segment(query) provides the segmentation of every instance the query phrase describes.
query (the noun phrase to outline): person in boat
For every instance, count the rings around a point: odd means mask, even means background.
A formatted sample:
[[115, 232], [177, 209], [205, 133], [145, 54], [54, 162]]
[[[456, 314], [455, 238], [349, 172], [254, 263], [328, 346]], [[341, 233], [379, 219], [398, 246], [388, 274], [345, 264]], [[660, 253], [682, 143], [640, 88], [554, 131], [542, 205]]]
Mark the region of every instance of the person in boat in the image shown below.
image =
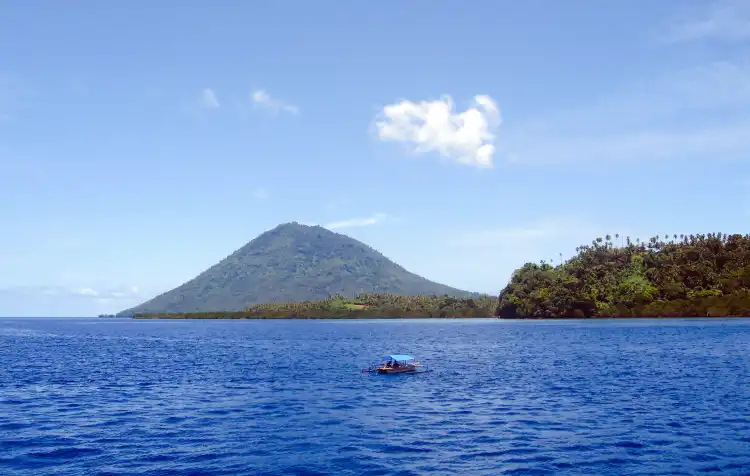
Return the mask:
[[397, 368], [400, 367], [400, 363], [399, 365], [398, 361], [393, 361], [393, 368]]

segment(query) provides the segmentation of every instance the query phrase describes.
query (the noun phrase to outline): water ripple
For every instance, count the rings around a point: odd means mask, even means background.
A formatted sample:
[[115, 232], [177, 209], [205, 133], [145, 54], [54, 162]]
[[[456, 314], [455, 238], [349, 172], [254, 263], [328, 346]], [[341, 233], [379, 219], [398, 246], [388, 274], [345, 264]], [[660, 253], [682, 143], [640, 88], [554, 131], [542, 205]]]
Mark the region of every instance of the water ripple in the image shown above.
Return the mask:
[[[0, 474], [194, 475], [331, 474], [353, 475], [496, 474], [744, 474], [750, 469], [750, 320], [685, 321], [675, 320], [524, 322], [435, 320], [374, 322], [286, 321], [203, 322], [106, 320], [0, 320]], [[410, 352], [429, 363], [434, 371], [423, 375], [373, 376], [359, 370], [385, 352]]]

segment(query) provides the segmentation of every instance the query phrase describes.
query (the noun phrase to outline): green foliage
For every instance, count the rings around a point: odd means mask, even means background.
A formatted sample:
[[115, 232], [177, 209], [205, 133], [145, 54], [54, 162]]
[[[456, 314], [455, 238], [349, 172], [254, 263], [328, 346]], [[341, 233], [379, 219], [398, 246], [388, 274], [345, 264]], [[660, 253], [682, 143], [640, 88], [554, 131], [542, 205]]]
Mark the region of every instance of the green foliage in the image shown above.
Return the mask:
[[750, 235], [667, 235], [646, 240], [607, 235], [577, 249], [577, 255], [563, 263], [561, 258], [556, 267], [545, 262], [526, 264], [514, 272], [509, 283], [497, 298], [465, 292], [426, 280], [405, 270], [362, 243], [319, 227], [308, 227], [292, 223], [280, 226], [263, 234], [191, 281], [126, 313], [140, 317], [181, 318], [368, 318], [409, 317], [487, 317], [493, 315], [508, 318], [609, 317], [750, 316]]
[[718, 234], [666, 236], [664, 241], [655, 236], [647, 241], [625, 239], [626, 246], [616, 246], [609, 235], [593, 240], [592, 244], [579, 247], [576, 256], [556, 267], [528, 263], [515, 272], [506, 288], [500, 293], [497, 316], [512, 318], [579, 317], [742, 316], [750, 316], [750, 236]]
[[347, 298], [352, 298], [363, 292], [387, 293], [401, 295], [446, 295], [468, 297], [479, 295], [430, 281], [410, 272], [363, 243], [344, 235], [338, 234], [321, 227], [288, 223], [267, 231], [193, 279], [176, 288], [121, 314], [238, 311], [260, 303], [322, 300], [337, 294]]
[[306, 319], [325, 318], [355, 319], [360, 318], [422, 318], [493, 317], [498, 298], [489, 296], [483, 296], [475, 298], [457, 298], [446, 295], [440, 296], [433, 295], [405, 296], [390, 294], [371, 293], [358, 295], [354, 298], [348, 299], [339, 294], [322, 300], [312, 301], [258, 304], [239, 312], [168, 313], [149, 313], [137, 314], [135, 318], [200, 318], [204, 319], [249, 318], [302, 318]]

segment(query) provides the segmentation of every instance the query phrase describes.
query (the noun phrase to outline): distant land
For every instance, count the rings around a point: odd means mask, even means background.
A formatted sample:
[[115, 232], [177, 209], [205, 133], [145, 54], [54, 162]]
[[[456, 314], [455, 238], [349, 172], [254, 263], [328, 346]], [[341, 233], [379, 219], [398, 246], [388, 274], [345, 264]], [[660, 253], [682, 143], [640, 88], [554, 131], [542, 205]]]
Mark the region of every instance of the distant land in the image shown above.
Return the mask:
[[509, 284], [500, 292], [497, 315], [505, 318], [609, 317], [615, 318], [644, 317], [750, 317], [750, 235], [710, 233], [697, 235], [671, 234], [653, 237], [645, 241], [617, 235], [596, 238], [590, 244], [578, 247], [576, 256], [557, 266], [553, 266], [543, 261], [538, 264], [528, 263], [514, 272]]
[[[256, 302], [232, 313], [214, 309], [200, 312], [188, 311], [135, 312], [137, 318], [343, 318], [496, 317], [507, 319], [696, 317], [750, 317], [750, 235], [714, 233], [695, 235], [668, 235], [653, 237], [646, 241], [615, 235], [596, 238], [591, 244], [578, 247], [576, 256], [556, 266], [543, 262], [526, 264], [514, 272], [507, 286], [495, 297], [475, 294], [446, 287], [411, 274], [355, 240], [322, 229], [321, 242], [313, 248], [330, 250], [323, 257], [314, 259], [304, 252], [303, 269], [316, 268], [320, 262], [358, 264], [353, 269], [361, 269], [361, 261], [353, 256], [379, 256], [379, 270], [384, 268], [387, 272], [366, 274], [372, 282], [399, 283], [403, 294], [387, 291], [345, 295], [338, 293], [315, 299]], [[290, 243], [284, 256], [296, 256], [300, 251], [297, 239], [303, 235], [302, 243], [309, 242], [309, 232], [317, 236], [318, 228], [283, 225], [264, 238], [273, 243]], [[332, 281], [343, 287], [354, 274], [338, 265], [324, 268], [340, 275], [325, 273], [327, 282]], [[294, 269], [277, 260], [286, 271], [294, 276]], [[335, 235], [336, 247], [329, 242], [330, 235]], [[244, 248], [257, 249], [253, 241]], [[316, 270], [301, 276], [320, 275]], [[398, 276], [390, 281], [382, 276]]]
[[324, 300], [334, 296], [353, 298], [362, 293], [376, 293], [403, 296], [430, 295], [457, 297], [480, 297], [480, 294], [454, 288], [428, 280], [408, 271], [362, 242], [319, 226], [307, 226], [293, 222], [280, 225], [260, 235], [218, 263], [182, 285], [133, 308], [123, 311], [117, 315], [188, 313], [203, 312], [238, 312], [259, 304]]
[[227, 312], [144, 314], [137, 314], [135, 318], [168, 319], [190, 318], [211, 319], [270, 319], [279, 318], [312, 319], [408, 318], [452, 318], [465, 317], [482, 318], [493, 317], [497, 306], [497, 297], [489, 296], [472, 297], [430, 296], [404, 296], [389, 294], [362, 294], [350, 299], [340, 295], [316, 301], [257, 304], [239, 312]]

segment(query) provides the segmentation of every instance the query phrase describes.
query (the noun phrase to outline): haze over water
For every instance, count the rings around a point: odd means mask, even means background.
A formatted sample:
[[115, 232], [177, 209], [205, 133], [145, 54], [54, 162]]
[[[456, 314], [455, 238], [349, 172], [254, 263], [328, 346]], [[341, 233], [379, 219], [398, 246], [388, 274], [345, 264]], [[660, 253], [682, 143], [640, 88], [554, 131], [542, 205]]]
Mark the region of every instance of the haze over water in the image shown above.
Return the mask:
[[[0, 319], [0, 474], [237, 475], [280, 474], [693, 474], [712, 471], [746, 475], [750, 468], [750, 319], [503, 322], [495, 320], [341, 321], [138, 321], [114, 319]], [[412, 353], [434, 371], [419, 375], [373, 376], [360, 370], [386, 353]]]

